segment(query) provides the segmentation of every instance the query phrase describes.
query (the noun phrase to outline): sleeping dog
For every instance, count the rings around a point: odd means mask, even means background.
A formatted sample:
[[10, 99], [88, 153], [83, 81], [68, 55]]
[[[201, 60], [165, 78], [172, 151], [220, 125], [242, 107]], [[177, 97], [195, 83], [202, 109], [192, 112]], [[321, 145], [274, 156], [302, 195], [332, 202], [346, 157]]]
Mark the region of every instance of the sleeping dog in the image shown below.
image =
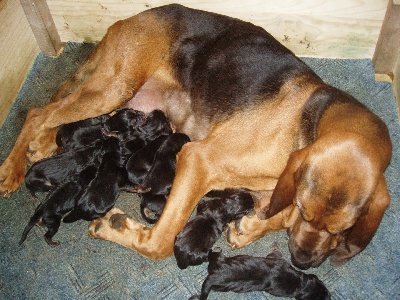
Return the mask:
[[207, 260], [209, 252], [214, 244], [222, 234], [228, 223], [234, 220], [239, 219], [250, 212], [254, 207], [253, 199], [250, 193], [245, 190], [237, 190], [228, 189], [221, 191], [211, 191], [203, 197], [197, 208], [197, 215], [188, 222], [180, 233], [176, 236], [174, 252], [178, 267], [184, 269], [190, 266], [199, 265]]
[[208, 275], [203, 284], [200, 296], [194, 296], [189, 299], [193, 300], [195, 299], [206, 300], [211, 290], [222, 292], [233, 291], [231, 292], [241, 293], [253, 291], [265, 291], [275, 296], [282, 297], [293, 297], [298, 300], [331, 300], [329, 292], [323, 283], [314, 274], [307, 274], [297, 270], [290, 265], [287, 261], [282, 258], [282, 254], [279, 251], [275, 250], [264, 258], [244, 255], [240, 255], [232, 257], [224, 257], [221, 252], [211, 251], [209, 256]]
[[24, 242], [29, 232], [36, 223], [40, 220], [43, 225], [47, 227], [47, 231], [44, 236], [47, 243], [51, 246], [56, 246], [60, 243], [52, 240], [53, 237], [58, 231], [62, 217], [69, 212], [75, 207], [77, 199], [79, 199], [89, 183], [95, 176], [97, 169], [95, 166], [89, 166], [82, 171], [78, 176], [72, 176], [59, 185], [52, 189], [48, 194], [45, 199], [36, 209], [34, 214], [30, 219], [27, 226], [25, 228], [20, 241], [20, 245]]

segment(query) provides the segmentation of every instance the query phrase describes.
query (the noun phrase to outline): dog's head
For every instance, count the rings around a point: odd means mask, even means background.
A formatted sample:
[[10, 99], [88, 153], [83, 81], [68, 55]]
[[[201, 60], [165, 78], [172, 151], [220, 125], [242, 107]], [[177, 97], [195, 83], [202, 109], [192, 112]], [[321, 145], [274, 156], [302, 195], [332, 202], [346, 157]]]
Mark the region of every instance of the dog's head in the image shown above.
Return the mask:
[[289, 247], [292, 257], [292, 263], [302, 269], [319, 266], [328, 256], [332, 255], [331, 260], [336, 265], [343, 264], [366, 247], [377, 229], [390, 199], [383, 174], [386, 165], [381, 163], [381, 157], [356, 138], [342, 140], [329, 138], [323, 138], [307, 147], [292, 154], [285, 169], [279, 179], [264, 217], [269, 218], [288, 206], [293, 204], [294, 210], [286, 222], [289, 236]]

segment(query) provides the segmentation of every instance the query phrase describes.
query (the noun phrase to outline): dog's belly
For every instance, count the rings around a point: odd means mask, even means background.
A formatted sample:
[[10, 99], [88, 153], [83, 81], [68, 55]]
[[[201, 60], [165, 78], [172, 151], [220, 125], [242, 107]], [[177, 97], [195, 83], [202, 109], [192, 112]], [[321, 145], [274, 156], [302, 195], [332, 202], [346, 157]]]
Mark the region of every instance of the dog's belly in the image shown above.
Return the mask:
[[175, 132], [182, 132], [188, 135], [192, 141], [204, 139], [208, 135], [210, 126], [208, 119], [196, 114], [192, 109], [191, 100], [187, 92], [181, 89], [174, 83], [169, 83], [161, 79], [157, 76], [153, 76], [138, 90], [134, 97], [125, 103], [123, 107], [126, 108], [130, 108], [144, 112], [147, 114], [156, 109], [162, 110], [167, 115]]

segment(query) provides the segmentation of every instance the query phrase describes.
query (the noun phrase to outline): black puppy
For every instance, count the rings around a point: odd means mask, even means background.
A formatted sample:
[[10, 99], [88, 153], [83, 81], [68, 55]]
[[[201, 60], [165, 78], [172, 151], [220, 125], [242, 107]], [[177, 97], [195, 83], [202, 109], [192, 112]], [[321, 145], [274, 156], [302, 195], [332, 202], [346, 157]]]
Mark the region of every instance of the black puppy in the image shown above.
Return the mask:
[[73, 176], [49, 192], [45, 199], [36, 209], [34, 214], [30, 219], [27, 226], [25, 228], [19, 243], [22, 244], [25, 240], [29, 232], [36, 223], [41, 219], [41, 223], [46, 226], [48, 230], [44, 236], [47, 243], [51, 246], [57, 246], [59, 243], [51, 239], [58, 231], [62, 217], [74, 208], [76, 203], [76, 199], [78, 199], [90, 181], [94, 178], [97, 169], [93, 166], [89, 166], [81, 172], [77, 178]]
[[282, 254], [278, 251], [274, 251], [265, 258], [242, 255], [231, 257], [224, 257], [221, 252], [210, 252], [208, 270], [208, 275], [203, 284], [200, 296], [193, 296], [189, 299], [195, 299], [206, 300], [211, 290], [223, 292], [230, 291], [240, 293], [255, 291], [265, 291], [275, 296], [282, 297], [293, 297], [298, 300], [331, 300], [329, 292], [323, 283], [314, 274], [307, 274], [297, 270], [290, 265], [287, 261], [282, 258]]
[[132, 134], [135, 135], [135, 129], [143, 125], [146, 120], [145, 114], [143, 112], [135, 110], [128, 108], [124, 108], [116, 111], [114, 115], [113, 115], [104, 122], [103, 129], [103, 134], [107, 136], [112, 136], [117, 138], [121, 141], [125, 141], [133, 139]]
[[162, 135], [168, 135], [173, 133], [170, 121], [166, 116], [163, 111], [159, 110], [154, 110], [147, 115], [144, 123], [140, 126], [136, 127], [136, 131], [131, 131], [132, 139], [138, 137], [143, 140], [147, 143]]
[[146, 177], [153, 164], [154, 159], [156, 154], [158, 150], [164, 142], [168, 137], [168, 135], [161, 135], [149, 143], [132, 154], [128, 160], [126, 165], [126, 169], [128, 173], [128, 177], [131, 182], [137, 185], [141, 185]]
[[142, 192], [149, 192], [154, 195], [168, 195], [170, 191], [175, 174], [176, 168], [176, 156], [184, 144], [190, 142], [190, 138], [186, 134], [180, 133], [173, 133], [167, 137], [156, 152], [152, 165], [145, 178], [139, 188]]
[[93, 125], [85, 127], [81, 127], [75, 130], [68, 140], [63, 142], [63, 146], [59, 147], [58, 152], [59, 153], [71, 151], [76, 151], [76, 150], [92, 146], [106, 138], [103, 134], [103, 124], [96, 124], [98, 125]]
[[103, 156], [94, 179], [90, 183], [81, 197], [78, 199], [74, 208], [63, 220], [63, 222], [68, 223], [74, 222], [80, 219], [88, 221], [104, 216], [115, 204], [121, 190], [129, 190], [133, 188], [132, 184], [130, 184], [124, 165], [125, 161], [118, 148], [118, 144], [114, 141], [110, 141], [111, 144], [106, 145], [108, 148]]
[[198, 265], [208, 260], [209, 251], [221, 235], [226, 227], [226, 224], [234, 220], [239, 219], [253, 210], [254, 206], [253, 199], [249, 192], [243, 189], [238, 190], [230, 189], [226, 189], [222, 191], [212, 191], [206, 194], [198, 205], [197, 210], [197, 215], [190, 220], [176, 237], [174, 249], [174, 254], [179, 268], [184, 269], [190, 266]]
[[25, 179], [25, 185], [30, 192], [32, 197], [36, 198], [36, 192], [41, 192], [48, 191], [63, 182], [67, 178], [80, 173], [85, 168], [90, 165], [97, 165], [99, 161], [98, 160], [102, 152], [101, 147], [96, 144], [94, 146], [76, 150], [77, 151], [66, 152], [41, 160], [33, 164], [27, 172]]
[[[138, 160], [137, 156], [143, 156], [143, 153], [150, 150], [152, 155], [153, 155], [160, 145], [157, 143], [161, 143], [161, 140], [151, 146], [155, 151], [149, 149], [144, 150], [142, 148], [162, 136], [164, 140], [166, 136], [172, 134], [172, 129], [169, 120], [161, 110], [155, 110], [146, 116], [144, 121], [139, 125], [130, 129], [126, 136], [124, 136], [125, 140], [122, 140], [118, 135], [114, 135], [120, 139], [121, 151], [122, 155], [131, 157], [127, 163], [127, 170], [133, 177], [142, 167], [136, 167], [136, 161]], [[143, 177], [148, 172], [149, 168], [147, 168], [141, 173], [140, 177]], [[142, 153], [135, 154], [138, 150]], [[137, 181], [131, 181], [135, 183], [140, 183]], [[155, 159], [152, 156], [150, 160]], [[150, 155], [144, 154], [148, 157]]]
[[141, 200], [140, 209], [142, 217], [149, 223], [152, 224], [156, 223], [165, 207], [166, 199], [169, 194], [175, 174], [176, 168], [176, 155], [181, 150], [182, 146], [190, 141], [189, 137], [185, 134], [181, 133], [173, 133], [166, 138], [157, 151], [150, 169], [148, 172], [141, 185], [136, 187], [137, 192], [141, 193]]
[[98, 130], [100, 127], [100, 135], [102, 125], [109, 117], [109, 115], [101, 115], [101, 116], [62, 125], [59, 129], [56, 136], [56, 142], [57, 146], [63, 149], [64, 151], [68, 144], [70, 148], [77, 148], [79, 145], [79, 142], [81, 146], [93, 144], [92, 140], [99, 136]]

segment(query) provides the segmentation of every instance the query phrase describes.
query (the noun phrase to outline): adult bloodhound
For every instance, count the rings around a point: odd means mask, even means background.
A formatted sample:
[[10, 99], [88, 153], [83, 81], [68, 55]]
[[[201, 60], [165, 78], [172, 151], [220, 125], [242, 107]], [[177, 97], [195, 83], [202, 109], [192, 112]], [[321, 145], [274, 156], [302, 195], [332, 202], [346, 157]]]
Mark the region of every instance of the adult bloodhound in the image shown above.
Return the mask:
[[179, 5], [168, 5], [149, 10], [114, 24], [75, 75], [62, 85], [48, 105], [30, 110], [23, 128], [12, 151], [0, 168], [1, 191], [5, 196], [19, 189], [23, 182], [27, 162], [33, 162], [51, 155], [56, 149], [55, 136], [59, 125], [108, 113], [124, 105], [148, 113], [155, 109], [164, 110], [177, 132], [184, 132], [194, 141], [183, 146], [177, 157], [177, 169], [171, 192], [162, 216], [153, 228], [149, 228], [129, 218], [121, 211], [115, 208], [103, 218], [93, 221], [89, 229], [92, 236], [118, 243], [152, 259], [162, 259], [172, 254], [175, 237], [183, 227], [200, 199], [211, 189], [246, 188], [252, 190], [259, 212], [230, 225], [227, 238], [233, 247], [241, 247], [273, 231], [287, 229], [293, 264], [302, 268], [317, 267], [330, 255], [336, 264], [344, 263], [367, 246], [376, 231], [390, 200], [383, 172], [391, 160], [391, 143], [387, 128], [383, 121], [351, 96], [325, 83], [304, 63], [263, 29], [247, 22], [216, 14], [187, 8]]

